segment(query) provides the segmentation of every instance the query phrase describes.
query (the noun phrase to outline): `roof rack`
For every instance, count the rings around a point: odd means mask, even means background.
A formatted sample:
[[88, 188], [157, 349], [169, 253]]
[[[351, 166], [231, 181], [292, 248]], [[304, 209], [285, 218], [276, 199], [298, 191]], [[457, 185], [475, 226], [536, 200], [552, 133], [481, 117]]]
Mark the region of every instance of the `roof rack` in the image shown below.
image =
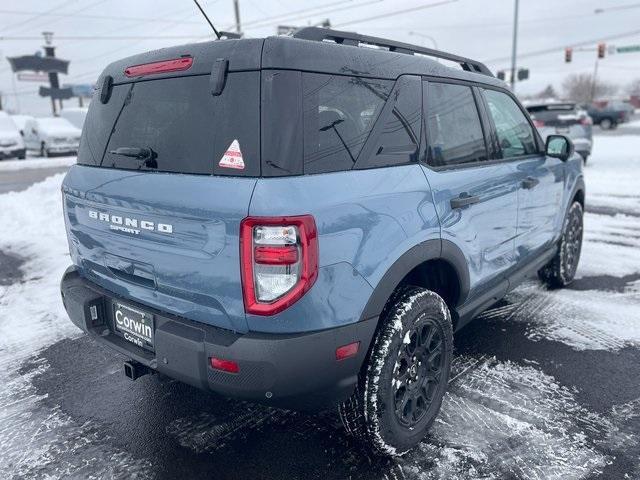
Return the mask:
[[483, 74], [494, 77], [493, 73], [482, 63], [471, 59], [436, 50], [396, 41], [349, 32], [341, 31], [318, 27], [305, 27], [296, 31], [293, 35], [294, 38], [316, 41], [320, 41], [328, 40], [343, 45], [358, 46], [361, 44], [366, 44], [386, 48], [390, 51], [400, 53], [412, 55], [416, 53], [432, 57], [443, 59], [457, 63], [466, 71]]

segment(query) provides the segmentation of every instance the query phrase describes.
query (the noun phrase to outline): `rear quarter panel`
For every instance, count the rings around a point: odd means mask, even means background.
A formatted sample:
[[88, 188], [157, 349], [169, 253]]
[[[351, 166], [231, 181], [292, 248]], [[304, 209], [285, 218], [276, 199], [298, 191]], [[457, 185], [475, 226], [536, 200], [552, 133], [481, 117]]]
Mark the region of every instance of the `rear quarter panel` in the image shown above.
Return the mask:
[[404, 166], [294, 177], [259, 179], [255, 189], [249, 211], [252, 216], [293, 215], [312, 214], [316, 222], [319, 238], [319, 274], [316, 283], [296, 304], [274, 317], [246, 316], [249, 330], [269, 332], [295, 332], [317, 330], [358, 322], [374, 289], [390, 266], [411, 247], [429, 239], [439, 239], [440, 230], [431, 194], [425, 177], [419, 165]]

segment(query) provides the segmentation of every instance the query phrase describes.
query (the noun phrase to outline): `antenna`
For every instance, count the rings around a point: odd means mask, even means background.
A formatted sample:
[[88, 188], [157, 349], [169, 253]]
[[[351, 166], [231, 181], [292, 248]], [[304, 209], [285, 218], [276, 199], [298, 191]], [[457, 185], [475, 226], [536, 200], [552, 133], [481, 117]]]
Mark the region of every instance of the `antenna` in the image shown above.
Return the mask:
[[208, 23], [211, 27], [217, 38], [218, 39], [222, 38], [220, 34], [217, 30], [197, 0], [193, 0], [196, 5]]

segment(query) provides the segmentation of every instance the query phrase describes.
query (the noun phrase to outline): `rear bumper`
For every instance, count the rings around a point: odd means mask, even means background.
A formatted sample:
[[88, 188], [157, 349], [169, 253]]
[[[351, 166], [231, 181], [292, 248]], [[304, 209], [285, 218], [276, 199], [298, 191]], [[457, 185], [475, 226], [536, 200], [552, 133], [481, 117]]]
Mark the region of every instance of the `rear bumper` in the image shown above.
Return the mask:
[[[347, 398], [352, 393], [357, 381], [357, 377], [375, 330], [377, 318], [323, 331], [299, 334], [273, 334], [251, 333], [242, 335], [154, 310], [127, 299], [117, 298], [123, 302], [154, 314], [155, 330], [154, 334], [155, 352], [145, 350], [125, 340], [113, 332], [111, 302], [118, 297], [82, 277], [74, 267], [70, 267], [64, 274], [61, 284], [61, 291], [65, 307], [72, 322], [99, 341], [108, 345], [122, 354], [166, 375], [197, 387], [224, 395], [293, 409], [320, 409], [330, 407]], [[209, 360], [211, 356], [238, 362], [239, 372], [235, 374], [216, 370], [210, 367]], [[354, 357], [339, 361], [334, 360], [336, 348], [357, 341], [361, 342], [358, 354]]]

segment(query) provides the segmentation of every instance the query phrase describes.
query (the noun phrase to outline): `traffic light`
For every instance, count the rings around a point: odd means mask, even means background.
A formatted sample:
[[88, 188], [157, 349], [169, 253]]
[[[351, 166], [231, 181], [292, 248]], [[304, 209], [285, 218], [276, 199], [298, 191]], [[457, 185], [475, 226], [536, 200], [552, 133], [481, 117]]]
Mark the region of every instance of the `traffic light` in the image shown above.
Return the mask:
[[600, 58], [600, 59], [605, 57], [606, 48], [606, 44], [604, 43], [599, 43], [597, 48], [598, 54], [598, 58]]
[[566, 48], [565, 49], [565, 63], [570, 63], [572, 60], [572, 48], [568, 47]]
[[497, 78], [500, 80], [504, 81], [505, 79], [505, 72], [501, 70], [497, 72]]
[[529, 78], [529, 69], [525, 68], [522, 68], [518, 70], [517, 74], [517, 78], [520, 82]]

